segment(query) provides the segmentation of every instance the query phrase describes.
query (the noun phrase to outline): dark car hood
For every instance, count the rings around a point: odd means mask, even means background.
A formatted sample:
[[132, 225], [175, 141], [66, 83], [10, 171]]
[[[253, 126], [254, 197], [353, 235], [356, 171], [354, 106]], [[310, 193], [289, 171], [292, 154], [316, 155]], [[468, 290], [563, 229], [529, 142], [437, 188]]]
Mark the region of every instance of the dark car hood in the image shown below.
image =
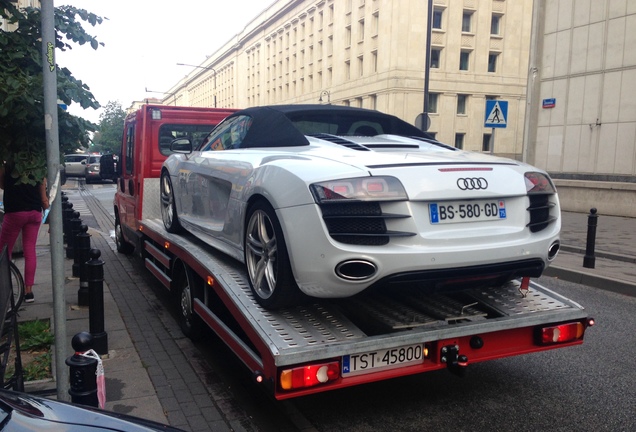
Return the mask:
[[67, 403], [34, 396], [27, 394], [0, 390], [0, 430], [16, 432], [25, 431], [36, 431], [40, 432], [53, 431], [59, 432], [68, 431], [97, 431], [104, 430], [113, 431], [140, 432], [157, 431], [176, 432], [183, 431], [166, 425], [135, 417]]

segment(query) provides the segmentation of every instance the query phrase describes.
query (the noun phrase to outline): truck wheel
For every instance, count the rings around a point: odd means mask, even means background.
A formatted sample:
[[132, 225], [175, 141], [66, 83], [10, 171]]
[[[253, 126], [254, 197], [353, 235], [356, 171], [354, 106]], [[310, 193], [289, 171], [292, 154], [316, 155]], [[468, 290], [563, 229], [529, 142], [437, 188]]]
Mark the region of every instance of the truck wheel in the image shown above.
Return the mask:
[[193, 312], [194, 288], [194, 278], [191, 271], [182, 263], [180, 262], [176, 264], [173, 281], [178, 299], [178, 305], [179, 321], [180, 327], [185, 336], [195, 341], [201, 338], [203, 334], [203, 324], [200, 318]]
[[300, 302], [302, 295], [294, 279], [283, 234], [274, 210], [268, 202], [258, 200], [248, 211], [244, 240], [245, 261], [249, 278], [250, 287], [257, 302], [266, 309], [277, 309], [294, 305]]
[[121, 224], [118, 217], [116, 217], [115, 222], [115, 240], [117, 251], [120, 253], [127, 255], [131, 254], [134, 250], [134, 246], [126, 241], [123, 236]]
[[176, 210], [174, 192], [169, 174], [165, 171], [162, 171], [161, 177], [160, 188], [161, 212], [164, 225], [167, 231], [173, 233], [180, 233], [183, 229], [180, 224]]

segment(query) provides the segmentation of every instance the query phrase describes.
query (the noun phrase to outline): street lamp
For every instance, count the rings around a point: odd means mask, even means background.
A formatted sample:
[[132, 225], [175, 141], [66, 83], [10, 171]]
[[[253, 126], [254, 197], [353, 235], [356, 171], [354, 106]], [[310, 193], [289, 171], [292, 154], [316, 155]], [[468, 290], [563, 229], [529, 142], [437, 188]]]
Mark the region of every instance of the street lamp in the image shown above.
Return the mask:
[[212, 67], [207, 67], [188, 64], [180, 63], [175, 63], [177, 64], [175, 65], [192, 67], [206, 70], [210, 70], [213, 72], [214, 92], [213, 98], [214, 102], [214, 107], [216, 108], [217, 107], [216, 94], [216, 76], [217, 74], [216, 70]]
[[173, 97], [173, 101], [175, 106], [177, 105], [176, 102], [176, 98], [175, 94], [177, 93], [162, 92], [158, 91], [148, 90], [146, 86], [145, 91], [147, 93], [161, 93], [159, 94], [169, 95]]
[[327, 104], [330, 104], [330, 92], [326, 90], [322, 90], [320, 94], [318, 102], [319, 101], [321, 104], [323, 101], [323, 96], [326, 96], [327, 98]]

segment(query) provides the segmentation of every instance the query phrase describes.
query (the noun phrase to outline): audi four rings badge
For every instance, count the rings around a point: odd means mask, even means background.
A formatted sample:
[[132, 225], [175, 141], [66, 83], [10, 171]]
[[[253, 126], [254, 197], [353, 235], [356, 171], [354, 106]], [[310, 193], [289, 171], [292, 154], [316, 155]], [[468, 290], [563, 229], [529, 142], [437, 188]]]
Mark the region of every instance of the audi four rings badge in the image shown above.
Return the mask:
[[488, 186], [488, 181], [484, 178], [480, 177], [478, 178], [459, 178], [457, 181], [457, 185], [460, 190], [485, 190]]

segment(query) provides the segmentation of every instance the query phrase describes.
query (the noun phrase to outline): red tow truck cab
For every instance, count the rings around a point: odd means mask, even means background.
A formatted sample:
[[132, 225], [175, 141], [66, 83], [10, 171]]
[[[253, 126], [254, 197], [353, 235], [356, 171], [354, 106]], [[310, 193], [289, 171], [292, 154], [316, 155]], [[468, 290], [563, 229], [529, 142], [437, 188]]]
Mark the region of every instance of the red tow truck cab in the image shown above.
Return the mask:
[[[173, 139], [188, 138], [194, 147], [222, 120], [237, 110], [231, 109], [171, 106], [144, 104], [136, 111], [129, 114], [125, 119], [121, 151], [116, 168], [118, 178], [115, 199], [115, 225], [118, 251], [123, 252], [131, 252], [133, 247], [139, 244], [139, 221], [143, 219], [144, 210], [153, 204], [148, 203], [144, 206], [144, 199], [149, 199], [158, 205], [158, 189], [161, 167], [166, 158], [171, 154], [170, 146]], [[155, 196], [149, 197], [144, 196], [156, 190]]]

